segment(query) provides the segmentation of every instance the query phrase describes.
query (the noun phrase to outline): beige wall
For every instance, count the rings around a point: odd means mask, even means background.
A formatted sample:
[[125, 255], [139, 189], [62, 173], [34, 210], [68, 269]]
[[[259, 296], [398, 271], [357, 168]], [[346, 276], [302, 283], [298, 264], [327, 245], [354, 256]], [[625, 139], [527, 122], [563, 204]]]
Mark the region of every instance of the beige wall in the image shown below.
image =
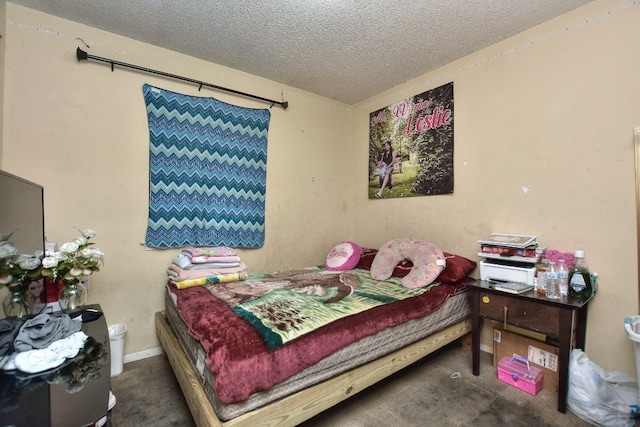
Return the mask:
[[[638, 314], [635, 183], [633, 133], [640, 125], [640, 79], [637, 74], [640, 67], [640, 6], [625, 0], [599, 1], [462, 59], [355, 106], [354, 119], [354, 213], [368, 221], [354, 221], [354, 240], [375, 247], [392, 238], [405, 236], [429, 240], [448, 250], [477, 259], [478, 239], [492, 232], [535, 234], [543, 246], [567, 251], [584, 248], [590, 268], [599, 273], [600, 291], [590, 306], [587, 336], [586, 353], [604, 368], [623, 370], [635, 376], [633, 345], [624, 332], [624, 317]], [[455, 187], [452, 195], [382, 200], [367, 200], [368, 113], [450, 81], [454, 82], [455, 114], [455, 146], [454, 151]], [[492, 345], [490, 332], [486, 327], [482, 335], [484, 346]]]
[[142, 85], [148, 83], [174, 91], [200, 96], [213, 96], [224, 101], [248, 107], [266, 108], [270, 105], [203, 88], [200, 93], [197, 86], [122, 69], [111, 72], [109, 65], [93, 61], [79, 63], [75, 57], [76, 47], [84, 45], [75, 37], [82, 38], [91, 48], [85, 50], [94, 55], [166, 71], [274, 99], [289, 100], [289, 108], [272, 107], [269, 134], [266, 212], [266, 241], [263, 249], [241, 250], [241, 257], [253, 272], [321, 263], [328, 249], [351, 234], [351, 192], [349, 146], [351, 139], [352, 109], [348, 106], [266, 80], [10, 4], [7, 9], [4, 141], [2, 168], [45, 186], [45, 225], [49, 240], [62, 243], [76, 237], [75, 227], [96, 229], [96, 245], [106, 253], [105, 267], [91, 278], [89, 301], [102, 304], [109, 324], [124, 323], [128, 326], [124, 355], [130, 355], [158, 347], [153, 320], [153, 314], [163, 308], [163, 287], [166, 280], [166, 269], [177, 250], [147, 251], [141, 244], [145, 237], [148, 208], [148, 170], [149, 140]]
[[[4, 99], [4, 77], [5, 63], [4, 46], [6, 23], [6, 0], [0, 0], [0, 36], [3, 36], [0, 39], [0, 100]], [[2, 165], [2, 161], [3, 157], [2, 152], [3, 152], [2, 148], [3, 144], [2, 132], [0, 132], [0, 166]], [[3, 109], [3, 105], [4, 104], [0, 103], [0, 130], [2, 127], [4, 110]]]
[[[269, 137], [266, 247], [240, 252], [253, 272], [320, 263], [334, 242], [348, 238], [373, 248], [392, 238], [404, 236], [430, 240], [446, 250], [477, 259], [477, 239], [492, 231], [537, 234], [542, 245], [563, 250], [585, 249], [591, 268], [600, 274], [600, 292], [591, 305], [586, 350], [590, 357], [607, 369], [617, 369], [635, 375], [634, 350], [623, 329], [623, 318], [638, 313], [633, 128], [640, 126], [639, 80], [639, 7], [626, 0], [602, 0], [547, 23], [351, 107], [286, 86], [9, 4], [7, 8], [5, 85], [2, 168], [45, 186], [46, 229], [51, 240], [62, 242], [75, 236], [73, 226], [96, 228], [98, 245], [108, 255], [104, 270], [92, 277], [90, 300], [102, 304], [109, 323], [126, 323], [129, 328], [125, 350], [129, 358], [157, 347], [151, 316], [161, 308], [164, 271], [175, 251], [145, 251], [142, 246], [147, 218], [148, 163], [148, 136], [141, 87], [145, 82], [184, 93], [207, 96], [250, 107], [264, 107], [254, 102], [168, 80], [124, 70], [111, 71], [106, 64], [76, 62], [77, 36], [90, 44], [89, 53], [175, 73], [276, 99], [283, 95], [290, 104], [288, 111], [273, 107]], [[455, 83], [455, 187], [453, 195], [384, 200], [367, 200], [368, 114], [372, 111], [450, 81]], [[483, 333], [485, 349], [491, 337]]]

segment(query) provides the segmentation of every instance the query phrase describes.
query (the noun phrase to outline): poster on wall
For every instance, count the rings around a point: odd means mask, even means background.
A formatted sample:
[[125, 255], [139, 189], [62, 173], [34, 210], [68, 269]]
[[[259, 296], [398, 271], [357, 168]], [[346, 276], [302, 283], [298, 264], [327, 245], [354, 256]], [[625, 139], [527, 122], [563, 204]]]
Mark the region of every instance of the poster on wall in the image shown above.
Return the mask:
[[454, 109], [454, 86], [451, 82], [398, 102], [370, 113], [369, 152], [369, 177], [368, 196], [373, 199], [409, 197], [448, 194], [453, 193]]

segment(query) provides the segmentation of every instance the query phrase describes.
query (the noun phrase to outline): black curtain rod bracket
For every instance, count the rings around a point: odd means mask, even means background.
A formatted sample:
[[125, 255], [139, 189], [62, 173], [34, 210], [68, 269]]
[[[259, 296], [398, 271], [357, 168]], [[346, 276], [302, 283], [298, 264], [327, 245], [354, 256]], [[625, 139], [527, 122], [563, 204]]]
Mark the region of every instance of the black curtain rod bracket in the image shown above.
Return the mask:
[[278, 101], [227, 88], [212, 84], [189, 78], [169, 73], [148, 68], [122, 62], [93, 55], [89, 54], [78, 47], [76, 51], [77, 60], [80, 61], [90, 59], [111, 64], [111, 70], [114, 71], [115, 65], [162, 76], [193, 83], [199, 85], [199, 92], [203, 86], [204, 86], [219, 90], [269, 103], [273, 106], [277, 104], [286, 110], [288, 107], [288, 101]]

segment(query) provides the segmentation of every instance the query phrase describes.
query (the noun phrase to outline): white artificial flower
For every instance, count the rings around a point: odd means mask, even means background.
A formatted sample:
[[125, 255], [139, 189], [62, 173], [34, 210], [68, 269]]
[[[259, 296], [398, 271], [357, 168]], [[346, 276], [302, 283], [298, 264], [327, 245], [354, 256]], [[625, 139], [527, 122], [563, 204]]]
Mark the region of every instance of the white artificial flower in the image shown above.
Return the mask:
[[104, 254], [97, 248], [89, 240], [96, 235], [95, 231], [90, 229], [84, 230], [78, 230], [82, 235], [69, 242], [62, 244], [60, 249], [43, 260], [43, 275], [63, 280], [65, 285], [79, 283], [84, 276], [89, 276], [94, 272], [99, 271], [99, 266], [103, 262]]
[[2, 241], [0, 244], [0, 288], [7, 286], [19, 290], [24, 288], [28, 282], [38, 279], [40, 274], [40, 257], [26, 254], [17, 254], [16, 249], [12, 243], [7, 241]]
[[10, 243], [5, 241], [5, 242], [0, 243], [0, 259], [4, 259], [6, 258], [13, 257], [17, 252], [16, 248]]
[[62, 262], [66, 261], [69, 258], [69, 254], [60, 251], [54, 253], [53, 257], [56, 261], [56, 264]]
[[77, 243], [73, 242], [68, 242], [63, 244], [60, 248], [60, 252], [71, 254], [75, 252], [79, 249], [79, 245]]
[[47, 256], [42, 260], [42, 264], [43, 268], [48, 269], [56, 267], [58, 264], [58, 260], [53, 256]]
[[25, 254], [18, 254], [13, 257], [13, 261], [18, 264], [24, 260], [28, 258], [31, 258], [32, 256]]
[[87, 239], [90, 239], [96, 236], [97, 234], [98, 233], [94, 230], [90, 229], [86, 229], [84, 230], [80, 230], [82, 235]]
[[23, 270], [27, 270], [29, 271], [34, 270], [40, 266], [40, 261], [38, 258], [32, 257], [27, 257], [19, 261], [19, 265]]
[[92, 261], [99, 261], [103, 259], [104, 258], [104, 254], [97, 248], [93, 246], [89, 247], [87, 247], [81, 250], [80, 255], [83, 257]]
[[81, 256], [84, 258], [91, 258], [93, 257], [95, 252], [95, 248], [93, 247], [84, 247], [80, 252], [80, 256]]

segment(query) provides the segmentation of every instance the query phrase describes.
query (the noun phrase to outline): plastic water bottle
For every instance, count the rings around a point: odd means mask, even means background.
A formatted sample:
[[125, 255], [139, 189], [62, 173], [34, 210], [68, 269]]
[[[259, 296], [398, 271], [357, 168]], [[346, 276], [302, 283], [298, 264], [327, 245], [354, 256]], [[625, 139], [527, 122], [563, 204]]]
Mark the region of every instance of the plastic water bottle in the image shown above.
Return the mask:
[[560, 259], [558, 265], [559, 287], [559, 292], [561, 297], [568, 297], [568, 287], [569, 289], [568, 282], [569, 272], [564, 259]]
[[569, 291], [570, 295], [578, 297], [582, 299], [587, 299], [593, 296], [593, 288], [589, 271], [585, 258], [585, 253], [581, 250], [575, 250], [575, 257], [576, 261], [574, 269], [569, 273]]
[[541, 255], [536, 266], [536, 280], [535, 284], [537, 295], [546, 295], [546, 289], [547, 283], [546, 278], [546, 274], [548, 267], [548, 260], [543, 259], [543, 255]]
[[552, 299], [556, 299], [560, 298], [559, 280], [558, 267], [554, 262], [550, 262], [546, 274], [546, 297]]

